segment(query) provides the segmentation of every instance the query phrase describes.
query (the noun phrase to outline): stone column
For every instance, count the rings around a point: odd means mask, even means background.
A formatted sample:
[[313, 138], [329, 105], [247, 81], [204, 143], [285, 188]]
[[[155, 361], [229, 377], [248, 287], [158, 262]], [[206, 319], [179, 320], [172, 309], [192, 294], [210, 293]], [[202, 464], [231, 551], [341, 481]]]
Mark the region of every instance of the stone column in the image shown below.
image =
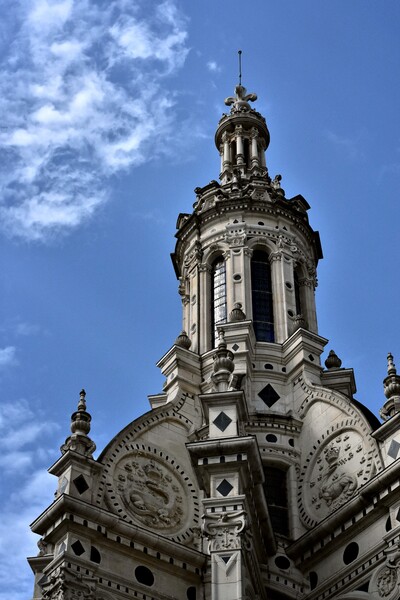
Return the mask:
[[315, 289], [317, 282], [315, 277], [299, 278], [300, 297], [302, 306], [303, 316], [306, 321], [309, 330], [318, 334], [318, 330], [315, 301]]
[[253, 254], [253, 249], [246, 247], [243, 250], [243, 288], [244, 290], [242, 304], [242, 309], [246, 315], [248, 319], [253, 319], [252, 304], [252, 294], [251, 271], [251, 258]]
[[252, 128], [251, 133], [251, 167], [254, 168], [259, 166], [258, 144], [258, 131], [256, 128]]
[[243, 165], [244, 163], [244, 158], [243, 137], [242, 126], [239, 125], [235, 127], [236, 141], [236, 161], [237, 165]]
[[231, 165], [230, 147], [228, 135], [225, 131], [222, 136], [223, 146], [223, 166], [222, 170], [224, 171], [229, 169]]
[[199, 265], [199, 287], [202, 300], [200, 304], [199, 327], [199, 351], [201, 354], [211, 349], [211, 324], [212, 320], [211, 316], [213, 308], [211, 305], [211, 273], [212, 269], [208, 264], [204, 263]]
[[231, 511], [233, 512], [214, 513], [206, 512], [204, 524], [204, 533], [209, 539], [209, 550], [211, 557], [211, 600], [241, 600], [245, 598], [245, 582], [243, 576], [244, 571], [242, 551], [245, 551], [247, 526], [245, 511]]
[[270, 254], [271, 276], [273, 299], [274, 322], [275, 342], [282, 343], [288, 337], [287, 332], [288, 329], [287, 324], [286, 305], [284, 292], [283, 269], [283, 253], [279, 251]]

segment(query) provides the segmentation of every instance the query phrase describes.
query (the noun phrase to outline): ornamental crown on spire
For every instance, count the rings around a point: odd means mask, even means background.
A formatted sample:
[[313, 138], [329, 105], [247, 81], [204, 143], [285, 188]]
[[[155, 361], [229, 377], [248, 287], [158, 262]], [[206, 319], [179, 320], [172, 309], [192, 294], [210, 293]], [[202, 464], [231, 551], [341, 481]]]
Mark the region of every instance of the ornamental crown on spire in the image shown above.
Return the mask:
[[246, 112], [252, 110], [249, 101], [253, 102], [257, 100], [257, 95], [254, 93], [247, 94], [246, 88], [239, 83], [235, 88], [235, 97], [233, 96], [227, 97], [225, 100], [225, 104], [228, 106], [232, 105], [231, 113]]

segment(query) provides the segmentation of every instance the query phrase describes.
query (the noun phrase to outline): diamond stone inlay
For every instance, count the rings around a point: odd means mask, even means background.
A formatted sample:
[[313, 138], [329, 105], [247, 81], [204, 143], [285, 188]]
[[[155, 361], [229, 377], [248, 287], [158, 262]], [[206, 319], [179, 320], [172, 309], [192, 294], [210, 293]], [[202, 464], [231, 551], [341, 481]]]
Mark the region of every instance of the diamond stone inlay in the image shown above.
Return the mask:
[[224, 432], [229, 425], [231, 424], [232, 420], [227, 414], [222, 411], [214, 420], [213, 422], [220, 431]]
[[234, 351], [235, 352], [239, 349], [239, 345], [238, 345], [235, 343], [232, 347], [232, 348]]
[[388, 452], [388, 454], [391, 458], [396, 459], [398, 455], [400, 449], [400, 445], [397, 441], [393, 440], [392, 439]]
[[233, 487], [225, 478], [218, 486], [216, 489], [221, 495], [225, 497], [226, 496], [232, 491]]
[[273, 387], [269, 383], [257, 394], [270, 409], [280, 398], [280, 397]]

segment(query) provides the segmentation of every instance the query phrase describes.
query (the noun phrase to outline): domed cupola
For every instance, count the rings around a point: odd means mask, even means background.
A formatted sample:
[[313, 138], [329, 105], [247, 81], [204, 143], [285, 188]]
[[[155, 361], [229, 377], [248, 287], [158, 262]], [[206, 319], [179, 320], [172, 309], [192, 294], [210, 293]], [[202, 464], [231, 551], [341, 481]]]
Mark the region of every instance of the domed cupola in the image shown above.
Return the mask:
[[265, 151], [269, 145], [270, 137], [265, 118], [248, 104], [257, 100], [257, 95], [253, 93], [247, 94], [246, 88], [239, 83], [235, 89], [235, 95], [225, 99], [225, 104], [231, 107], [230, 114], [224, 114], [219, 122], [215, 137], [215, 142], [221, 156], [221, 169], [220, 180], [223, 185], [229, 183], [234, 177], [243, 178], [248, 178], [252, 175], [261, 176], [267, 173], [265, 161]]

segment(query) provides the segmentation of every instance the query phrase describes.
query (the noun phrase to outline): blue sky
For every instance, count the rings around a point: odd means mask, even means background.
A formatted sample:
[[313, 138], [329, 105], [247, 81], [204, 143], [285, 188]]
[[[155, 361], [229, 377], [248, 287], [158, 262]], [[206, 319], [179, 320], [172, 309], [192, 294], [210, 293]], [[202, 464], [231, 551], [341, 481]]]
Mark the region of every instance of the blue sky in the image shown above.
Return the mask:
[[225, 97], [232, 94], [237, 78], [237, 49], [243, 49], [243, 83], [260, 97], [255, 106], [267, 118], [272, 140], [266, 157], [271, 176], [281, 172], [287, 197], [300, 193], [311, 203], [310, 221], [320, 231], [325, 259], [319, 264], [317, 298], [320, 331], [348, 367], [356, 369], [357, 398], [377, 413], [384, 400], [382, 384], [389, 350], [400, 365], [399, 317], [399, 228], [400, 166], [398, 1], [254, 0], [250, 3], [220, 0], [78, 0], [0, 0], [2, 19], [0, 26], [0, 276], [0, 381], [2, 392], [0, 411], [0, 464], [2, 471], [0, 541], [0, 600], [22, 600], [31, 597], [32, 579], [24, 556], [36, 554], [35, 538], [28, 533], [28, 525], [52, 500], [56, 482], [45, 471], [59, 456], [59, 447], [69, 433], [69, 419], [83, 386], [87, 391], [88, 408], [93, 417], [92, 437], [100, 450], [125, 424], [148, 409], [147, 395], [161, 391], [162, 380], [154, 364], [171, 346], [181, 327], [180, 301], [169, 254], [173, 249], [177, 213], [191, 211], [195, 189], [218, 177], [219, 161], [213, 138]]

